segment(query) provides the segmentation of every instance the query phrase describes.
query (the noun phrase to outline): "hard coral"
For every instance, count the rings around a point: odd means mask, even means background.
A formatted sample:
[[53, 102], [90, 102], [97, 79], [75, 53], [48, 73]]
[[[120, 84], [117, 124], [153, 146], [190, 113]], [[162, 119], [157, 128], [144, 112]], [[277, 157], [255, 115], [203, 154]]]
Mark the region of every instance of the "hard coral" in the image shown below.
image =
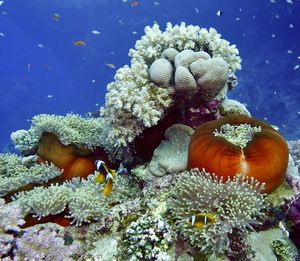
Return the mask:
[[[256, 219], [263, 216], [263, 212], [266, 207], [263, 196], [261, 192], [264, 186], [252, 178], [250, 180], [240, 175], [228, 180], [224, 183], [223, 179], [204, 171], [200, 172], [197, 168], [191, 171], [180, 174], [177, 182], [171, 192], [169, 201], [168, 201], [171, 212], [176, 222], [178, 230], [193, 246], [197, 247], [205, 253], [223, 253], [229, 246], [230, 241], [229, 236], [235, 227], [244, 232], [254, 224], [258, 223]], [[214, 215], [214, 221], [210, 223], [206, 222], [202, 228], [197, 228], [196, 223], [189, 222], [192, 216], [201, 214], [204, 215]]]
[[266, 184], [265, 192], [269, 193], [273, 191], [282, 184], [287, 169], [288, 161], [288, 147], [286, 141], [277, 131], [267, 124], [256, 119], [243, 115], [231, 116], [205, 123], [198, 128], [193, 135], [189, 146], [188, 163], [188, 168], [205, 168], [207, 171], [225, 179], [234, 177], [238, 172], [245, 176], [252, 177]]

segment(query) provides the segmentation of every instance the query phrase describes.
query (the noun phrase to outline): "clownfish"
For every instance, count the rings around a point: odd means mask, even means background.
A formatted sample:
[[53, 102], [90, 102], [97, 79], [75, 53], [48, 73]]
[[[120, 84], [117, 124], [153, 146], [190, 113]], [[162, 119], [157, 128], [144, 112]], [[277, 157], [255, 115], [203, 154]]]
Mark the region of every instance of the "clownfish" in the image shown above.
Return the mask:
[[215, 223], [216, 221], [215, 215], [212, 213], [198, 213], [193, 215], [189, 218], [188, 223], [197, 228], [198, 229], [202, 229], [204, 226], [209, 225]]
[[107, 197], [108, 196], [109, 196], [112, 190], [113, 184], [113, 180], [116, 175], [116, 174], [115, 170], [109, 168], [104, 161], [98, 160], [96, 160], [95, 163], [97, 171], [96, 171], [98, 174], [94, 180], [95, 183], [104, 183], [105, 181], [105, 186], [103, 191], [103, 195]]

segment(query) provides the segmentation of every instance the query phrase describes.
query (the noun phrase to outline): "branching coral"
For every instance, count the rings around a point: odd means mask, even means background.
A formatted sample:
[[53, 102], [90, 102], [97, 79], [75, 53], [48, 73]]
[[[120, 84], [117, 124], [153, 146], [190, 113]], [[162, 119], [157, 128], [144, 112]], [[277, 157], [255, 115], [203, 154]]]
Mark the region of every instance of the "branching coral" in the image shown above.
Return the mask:
[[166, 220], [160, 218], [156, 218], [149, 216], [143, 216], [136, 221], [132, 222], [127, 228], [124, 233], [124, 240], [122, 244], [123, 250], [124, 251], [123, 255], [126, 256], [132, 260], [166, 260], [164, 261], [171, 260], [169, 255], [168, 257], [166, 252], [174, 240], [174, 232], [171, 227]]
[[[252, 178], [248, 180], [241, 175], [235, 176], [233, 180], [228, 179], [224, 184], [222, 178], [220, 179], [204, 171], [199, 172], [198, 168], [189, 172], [185, 172], [180, 175], [178, 180], [170, 195], [169, 205], [172, 215], [176, 222], [178, 230], [190, 243], [206, 253], [222, 253], [229, 247], [229, 234], [236, 228], [246, 232], [247, 230], [252, 228], [250, 224], [258, 224], [257, 218], [263, 216], [263, 211], [266, 207], [263, 195], [260, 193], [264, 186]], [[193, 215], [201, 215], [209, 214], [214, 217], [214, 221], [209, 224], [204, 223], [203, 228], [198, 228], [189, 221]]]
[[[187, 26], [183, 23], [173, 26], [169, 22], [165, 32], [160, 31], [159, 27], [156, 23], [151, 27], [147, 26], [145, 29], [145, 34], [141, 39], [136, 42], [135, 49], [130, 49], [129, 56], [132, 58], [130, 67], [126, 65], [118, 70], [115, 76], [115, 81], [109, 84], [107, 93], [105, 106], [101, 108], [101, 116], [106, 125], [104, 132], [106, 149], [112, 153], [118, 151], [132, 142], [144, 129], [157, 124], [160, 119], [164, 118], [166, 113], [173, 105], [173, 96], [174, 91], [168, 84], [170, 77], [170, 60], [174, 58], [178, 52], [188, 49], [195, 52], [202, 51], [212, 52], [214, 59], [219, 57], [225, 60], [228, 65], [231, 73], [240, 68], [240, 58], [238, 55], [238, 51], [234, 45], [230, 46], [228, 41], [221, 39], [221, 35], [211, 28], [209, 30], [201, 29], [197, 26]], [[148, 70], [153, 62], [162, 56], [162, 60], [157, 61], [159, 67], [164, 67], [165, 64], [168, 69], [169, 73], [157, 75], [156, 82], [161, 82], [164, 87], [159, 87], [151, 81]], [[180, 60], [179, 64], [185, 62]]]

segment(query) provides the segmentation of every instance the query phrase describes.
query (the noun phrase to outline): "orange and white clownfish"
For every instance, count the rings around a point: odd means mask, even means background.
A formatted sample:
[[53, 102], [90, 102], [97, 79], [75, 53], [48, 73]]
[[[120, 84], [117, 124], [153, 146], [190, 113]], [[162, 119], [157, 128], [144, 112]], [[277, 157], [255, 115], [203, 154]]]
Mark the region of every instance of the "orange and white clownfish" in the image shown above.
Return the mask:
[[215, 215], [212, 213], [198, 213], [193, 215], [189, 218], [188, 223], [197, 228], [198, 229], [202, 229], [204, 226], [209, 225], [215, 223], [216, 221]]
[[112, 169], [109, 168], [104, 161], [98, 160], [95, 161], [96, 169], [97, 169], [96, 172], [98, 174], [94, 180], [95, 183], [104, 183], [105, 181], [105, 186], [103, 191], [103, 195], [107, 197], [108, 196], [109, 196], [112, 190], [113, 184], [113, 179], [114, 179], [116, 175], [116, 171]]

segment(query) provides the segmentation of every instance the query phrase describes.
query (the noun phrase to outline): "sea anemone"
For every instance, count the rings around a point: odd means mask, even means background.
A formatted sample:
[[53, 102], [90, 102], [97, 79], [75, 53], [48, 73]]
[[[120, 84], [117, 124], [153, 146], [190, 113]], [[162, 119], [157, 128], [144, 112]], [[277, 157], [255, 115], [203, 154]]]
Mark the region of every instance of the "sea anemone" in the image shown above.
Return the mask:
[[197, 128], [191, 139], [188, 155], [188, 169], [197, 168], [201, 169], [204, 168], [211, 173], [215, 173], [218, 177], [222, 177], [226, 180], [229, 177], [233, 178], [238, 172], [245, 176], [252, 177], [266, 184], [264, 192], [269, 193], [273, 191], [281, 185], [284, 179], [288, 164], [288, 147], [286, 141], [277, 131], [267, 124], [254, 118], [243, 115], [236, 115], [208, 122]]
[[82, 147], [78, 147], [74, 145], [66, 145], [62, 144], [58, 138], [53, 134], [47, 132], [42, 134], [41, 138], [38, 144], [38, 155], [39, 157], [38, 162], [41, 163], [46, 161], [51, 162], [57, 167], [64, 170], [60, 178], [67, 179], [72, 179], [73, 177], [77, 177], [86, 178], [90, 174], [94, 172], [96, 168], [94, 163], [96, 159], [100, 159], [104, 161], [108, 161], [108, 158], [105, 152], [100, 149], [92, 151], [86, 148]]
[[[229, 246], [230, 241], [229, 236], [233, 231], [234, 228], [246, 233], [248, 229], [252, 229], [251, 225], [259, 223], [256, 219], [264, 216], [263, 211], [267, 206], [264, 201], [264, 195], [260, 193], [265, 186], [253, 178], [248, 179], [242, 175], [236, 175], [233, 179], [229, 179], [224, 183], [222, 178], [218, 178], [216, 175], [194, 169], [189, 172], [187, 171], [180, 174], [178, 180], [170, 194], [169, 207], [177, 225], [178, 230], [186, 240], [188, 240], [193, 246], [197, 247], [203, 252], [208, 254], [213, 253], [223, 253]], [[202, 215], [202, 226], [197, 225], [199, 215]]]

